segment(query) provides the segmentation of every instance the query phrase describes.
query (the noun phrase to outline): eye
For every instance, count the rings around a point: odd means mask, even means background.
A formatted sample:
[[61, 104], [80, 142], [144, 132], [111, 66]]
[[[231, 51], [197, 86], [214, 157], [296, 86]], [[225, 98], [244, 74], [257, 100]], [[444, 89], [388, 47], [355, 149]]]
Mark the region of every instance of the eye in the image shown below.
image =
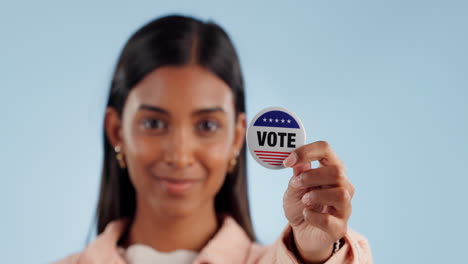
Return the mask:
[[208, 133], [217, 131], [220, 127], [219, 123], [214, 121], [208, 120], [204, 120], [198, 123], [198, 130], [202, 131], [200, 132]]
[[146, 118], [141, 121], [141, 125], [142, 125], [144, 129], [153, 130], [161, 130], [165, 129], [167, 125], [166, 124], [164, 121], [157, 119], [150, 118]]

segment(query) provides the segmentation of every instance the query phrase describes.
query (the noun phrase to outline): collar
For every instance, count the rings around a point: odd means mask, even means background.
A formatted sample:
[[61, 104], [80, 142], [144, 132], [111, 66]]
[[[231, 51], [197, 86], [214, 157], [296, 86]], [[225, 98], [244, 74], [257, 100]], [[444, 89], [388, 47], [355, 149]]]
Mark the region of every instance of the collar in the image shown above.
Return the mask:
[[201, 251], [194, 263], [245, 263], [252, 245], [252, 242], [245, 232], [231, 216], [224, 216], [223, 223], [220, 229], [216, 234]]
[[[223, 216], [222, 219], [223, 222], [221, 227], [215, 235], [200, 252], [193, 264], [210, 263], [244, 263], [248, 256], [252, 243], [248, 236], [238, 223], [230, 216]], [[101, 240], [107, 241], [106, 246], [99, 244], [92, 244], [88, 247], [95, 247], [90, 251], [95, 252], [102, 252], [104, 250], [112, 248], [113, 252], [117, 253], [117, 242], [124, 233], [129, 222], [123, 219], [119, 219], [110, 222], [106, 227], [104, 232], [100, 234]]]

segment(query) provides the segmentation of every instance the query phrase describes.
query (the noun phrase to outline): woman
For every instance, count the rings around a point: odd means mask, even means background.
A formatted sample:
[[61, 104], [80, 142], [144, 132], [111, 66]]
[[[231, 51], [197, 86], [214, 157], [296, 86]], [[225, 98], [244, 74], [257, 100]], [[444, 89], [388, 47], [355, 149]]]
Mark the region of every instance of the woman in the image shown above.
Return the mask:
[[[246, 123], [243, 81], [238, 57], [228, 36], [218, 25], [180, 16], [167, 16], [151, 22], [140, 29], [129, 39], [120, 56], [113, 78], [104, 123], [104, 162], [97, 214], [97, 239], [82, 252], [68, 257], [58, 263], [308, 263], [368, 263], [372, 261], [366, 239], [346, 227], [351, 211], [351, 200], [354, 190], [344, 173], [344, 167], [326, 142], [315, 142], [296, 149], [285, 161], [285, 166], [293, 168], [294, 174], [284, 195], [283, 207], [289, 223], [278, 240], [272, 246], [266, 247], [256, 244], [250, 216], [247, 196], [245, 136]], [[318, 159], [322, 166], [311, 170], [310, 162]]]

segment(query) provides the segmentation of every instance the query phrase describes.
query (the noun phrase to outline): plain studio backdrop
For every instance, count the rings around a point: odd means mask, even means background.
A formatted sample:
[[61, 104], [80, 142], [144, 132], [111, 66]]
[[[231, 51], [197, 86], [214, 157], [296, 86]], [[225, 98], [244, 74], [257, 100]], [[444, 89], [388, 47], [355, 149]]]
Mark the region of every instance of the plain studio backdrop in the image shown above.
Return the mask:
[[[149, 20], [162, 15], [179, 13], [216, 21], [229, 33], [239, 53], [246, 85], [249, 122], [257, 112], [266, 107], [281, 106], [291, 110], [301, 118], [307, 130], [307, 141], [328, 140], [346, 165], [349, 177], [356, 187], [350, 226], [369, 238], [375, 263], [444, 263], [459, 262], [465, 259], [468, 216], [467, 212], [468, 86], [468, 5], [466, 1], [224, 1], [85, 1], [63, 1], [3, 1], [0, 5], [0, 127], [1, 200], [0, 250], [3, 263], [47, 263], [82, 249], [93, 218], [97, 199], [102, 157], [102, 124], [111, 75], [118, 55], [130, 34]], [[287, 223], [282, 208], [282, 197], [292, 173], [290, 169], [275, 171], [263, 168], [249, 156], [249, 192], [254, 225], [260, 242], [270, 244], [276, 239]]]

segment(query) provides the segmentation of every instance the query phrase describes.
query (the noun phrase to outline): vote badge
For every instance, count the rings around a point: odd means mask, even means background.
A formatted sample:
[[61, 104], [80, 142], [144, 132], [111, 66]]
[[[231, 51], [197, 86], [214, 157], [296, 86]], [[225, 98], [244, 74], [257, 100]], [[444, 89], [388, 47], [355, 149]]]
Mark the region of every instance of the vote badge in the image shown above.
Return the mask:
[[247, 130], [247, 143], [250, 153], [258, 163], [267, 168], [274, 169], [280, 169], [284, 168], [283, 161], [295, 149], [305, 144], [305, 130], [301, 121], [295, 114], [281, 107], [271, 107], [263, 110], [257, 114], [251, 122]]

